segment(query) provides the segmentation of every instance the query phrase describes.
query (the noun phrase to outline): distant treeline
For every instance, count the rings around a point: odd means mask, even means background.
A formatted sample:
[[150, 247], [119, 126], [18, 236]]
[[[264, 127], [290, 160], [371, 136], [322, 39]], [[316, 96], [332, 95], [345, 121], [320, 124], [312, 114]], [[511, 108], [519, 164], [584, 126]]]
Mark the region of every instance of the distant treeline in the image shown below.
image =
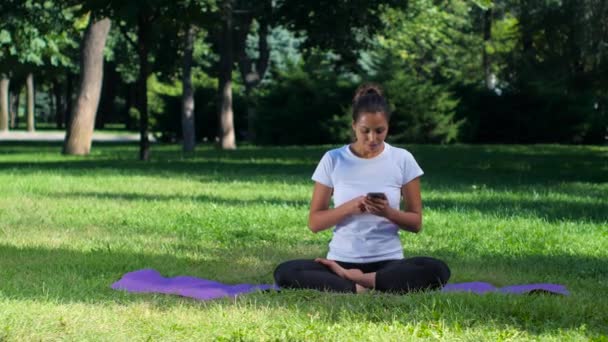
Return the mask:
[[362, 81], [382, 84], [393, 109], [390, 136], [394, 142], [441, 143], [551, 143], [606, 144], [608, 130], [608, 0], [525, 1], [521, 0], [383, 1], [243, 1], [119, 1], [81, 1], [7, 2], [0, 5], [0, 73], [2, 77], [2, 110], [0, 129], [9, 129], [27, 118], [25, 81], [36, 79], [36, 107], [31, 110], [37, 121], [54, 122], [59, 129], [68, 128], [82, 84], [84, 43], [93, 23], [109, 19], [112, 23], [105, 43], [103, 79], [94, 127], [101, 130], [108, 123], [124, 125], [127, 130], [149, 131], [166, 141], [183, 141], [185, 129], [194, 141], [220, 141], [223, 147], [230, 148], [229, 137], [260, 144], [318, 144], [346, 142], [351, 138], [349, 110], [353, 91]]

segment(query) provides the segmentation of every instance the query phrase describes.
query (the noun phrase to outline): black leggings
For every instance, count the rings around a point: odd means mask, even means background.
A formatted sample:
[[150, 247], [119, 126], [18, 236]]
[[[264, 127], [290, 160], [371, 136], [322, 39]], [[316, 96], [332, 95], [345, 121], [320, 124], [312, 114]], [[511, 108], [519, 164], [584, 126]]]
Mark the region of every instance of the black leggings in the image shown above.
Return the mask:
[[[385, 292], [403, 293], [428, 289], [437, 289], [446, 284], [450, 277], [450, 271], [448, 267], [443, 261], [428, 257], [415, 257], [406, 259], [381, 261], [369, 263], [358, 263], [336, 262], [345, 269], [359, 268], [363, 273], [376, 272], [375, 290]], [[276, 284], [283, 288], [315, 289], [323, 291], [344, 292], [356, 292], [356, 285], [353, 281], [342, 278], [323, 265], [312, 260], [304, 260], [300, 259], [284, 262], [275, 269], [274, 276]]]

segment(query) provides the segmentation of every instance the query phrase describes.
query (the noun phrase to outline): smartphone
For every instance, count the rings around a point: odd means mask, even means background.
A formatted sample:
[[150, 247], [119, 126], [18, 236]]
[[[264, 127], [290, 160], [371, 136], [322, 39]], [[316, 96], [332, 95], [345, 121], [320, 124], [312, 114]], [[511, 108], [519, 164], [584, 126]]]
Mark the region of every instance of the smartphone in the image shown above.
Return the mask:
[[368, 194], [367, 192], [367, 197], [373, 199], [381, 199], [386, 200], [386, 196], [384, 193], [380, 192], [369, 192]]

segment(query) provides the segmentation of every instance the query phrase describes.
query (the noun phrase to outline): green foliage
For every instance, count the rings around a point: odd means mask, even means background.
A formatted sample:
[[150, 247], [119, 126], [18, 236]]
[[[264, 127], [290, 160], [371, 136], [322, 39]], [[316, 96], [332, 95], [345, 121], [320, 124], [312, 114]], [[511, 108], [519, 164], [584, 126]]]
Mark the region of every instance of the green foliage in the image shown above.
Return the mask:
[[[301, 47], [306, 38], [297, 37], [296, 34], [283, 27], [272, 27], [268, 36], [268, 43], [270, 47], [270, 64], [269, 68], [271, 71], [280, 72], [286, 71], [291, 65], [296, 64], [302, 59], [302, 54]], [[248, 54], [254, 55], [253, 48], [258, 39], [257, 34], [253, 34], [248, 37], [247, 46], [248, 44]], [[265, 80], [272, 82], [268, 76]]]
[[381, 13], [383, 28], [376, 37], [376, 50], [380, 50], [397, 60], [402, 61], [409, 72], [433, 81], [448, 84], [477, 82], [481, 77], [480, 73], [481, 61], [481, 41], [480, 37], [473, 35], [468, 0], [447, 1], [416, 0], [409, 2], [408, 9], [403, 11], [385, 7]]
[[288, 0], [281, 0], [276, 2], [276, 15], [278, 19], [278, 23], [290, 30], [306, 37], [303, 46], [307, 54], [314, 54], [316, 49], [320, 49], [324, 51], [333, 53], [338, 57], [337, 63], [349, 69], [355, 67], [360, 50], [370, 47], [369, 37], [382, 27], [378, 13], [383, 6], [388, 5], [401, 9], [409, 6], [409, 1], [391, 0], [360, 0], [342, 1], [324, 0], [310, 1]]
[[[159, 80], [155, 74], [148, 81], [148, 93], [151, 129], [160, 141], [179, 141], [182, 137], [181, 114], [182, 100], [181, 96], [182, 82], [174, 78], [167, 81]], [[199, 68], [194, 68], [192, 81], [194, 89], [195, 107], [195, 128], [197, 141], [215, 141], [218, 130], [217, 105], [217, 80], [211, 78]], [[239, 139], [243, 137], [241, 131], [246, 126], [245, 119], [245, 100], [242, 94], [242, 90], [236, 87], [233, 96], [233, 105], [235, 124]]]
[[515, 2], [501, 1], [496, 3], [496, 12], [493, 18], [492, 39], [485, 47], [492, 62], [491, 69], [497, 78], [497, 87], [494, 93], [468, 85], [457, 87], [461, 102], [458, 116], [467, 119], [465, 130], [466, 141], [485, 142], [514, 142], [518, 143], [539, 142], [586, 143], [599, 144], [605, 143], [608, 117], [605, 107], [607, 85], [603, 81], [606, 68], [606, 50], [599, 47], [605, 39], [600, 32], [608, 28], [601, 18], [608, 14], [606, 6], [594, 1], [575, 1]]
[[123, 82], [128, 83], [135, 83], [139, 72], [139, 66], [137, 53], [134, 46], [127, 39], [135, 39], [132, 34], [132, 32], [127, 32], [128, 38], [122, 33], [121, 28], [117, 25], [112, 25], [106, 42], [106, 47], [104, 50], [104, 56], [106, 60], [116, 63], [116, 70], [119, 74]]
[[480, 8], [484, 10], [486, 10], [493, 7], [496, 0], [471, 0], [471, 2], [478, 6]]
[[459, 137], [460, 130], [463, 120], [456, 121], [454, 117], [456, 113], [455, 111], [458, 101], [451, 93], [446, 90], [444, 85], [436, 85], [427, 80], [416, 78], [400, 69], [394, 68], [386, 71], [395, 71], [390, 79], [384, 84], [389, 98], [394, 107], [391, 123], [389, 140], [397, 142], [440, 143], [448, 143], [456, 141]]
[[318, 55], [275, 75], [274, 81], [264, 86], [256, 108], [257, 114], [256, 129], [258, 142], [262, 144], [288, 144], [348, 143], [350, 135], [350, 117], [347, 113], [354, 89], [356, 85], [349, 79], [335, 73], [327, 57]]
[[78, 46], [79, 37], [82, 32], [71, 24], [77, 8], [61, 3], [50, 1], [40, 2], [36, 1], [14, 2], [10, 1], [0, 4], [0, 69], [4, 69], [5, 72], [22, 73], [22, 69], [45, 66], [51, 69], [55, 67], [73, 68], [77, 65], [72, 57]]
[[159, 82], [155, 74], [153, 74], [148, 78], [147, 87], [148, 107], [150, 118], [150, 127], [158, 127], [156, 118], [162, 115], [166, 112], [172, 116], [178, 116], [179, 118], [180, 111], [170, 110], [167, 108], [164, 98], [169, 97], [177, 98], [181, 97], [181, 91], [182, 85], [180, 81], [175, 81], [172, 83], [163, 83]]
[[454, 85], [478, 82], [481, 62], [475, 48], [480, 46], [480, 40], [471, 35], [467, 1], [438, 2], [424, 0], [410, 1], [407, 12], [386, 7], [382, 11], [383, 28], [376, 37], [375, 49], [368, 51], [361, 60], [361, 65], [372, 80], [384, 85], [389, 100], [393, 106], [393, 111], [389, 139], [398, 142], [448, 143], [458, 141], [463, 121], [455, 119], [456, 109], [460, 102], [451, 89]]
[[[253, 108], [256, 112], [260, 143], [288, 144], [345, 142], [350, 138], [350, 103], [353, 89], [363, 80], [372, 80], [384, 85], [395, 110], [391, 138], [395, 141], [445, 143], [458, 141], [481, 142], [553, 142], [605, 144], [607, 128], [608, 61], [606, 40], [608, 9], [604, 1], [590, 0], [537, 1], [489, 0], [331, 1], [267, 0], [261, 1], [239, 0], [234, 2], [234, 23], [237, 31], [249, 28], [245, 54], [252, 59], [258, 58], [258, 30], [261, 22], [269, 23], [270, 64], [259, 89], [253, 90], [244, 107], [243, 81], [236, 72], [234, 79], [237, 137], [245, 136], [247, 110]], [[156, 78], [158, 88], [149, 91], [154, 130], [173, 141], [181, 136], [179, 81], [181, 74], [184, 31], [190, 24], [198, 27], [194, 50], [193, 70], [197, 92], [197, 131], [200, 137], [213, 140], [216, 136], [217, 86], [217, 31], [221, 23], [218, 2], [213, 0], [102, 1], [0, 0], [0, 74], [11, 77], [11, 88], [20, 87], [22, 75], [35, 71], [38, 94], [47, 101], [51, 80], [65, 89], [65, 72], [75, 73], [78, 68], [78, 44], [91, 16], [107, 16], [113, 20], [104, 55], [120, 75], [121, 82], [115, 87], [116, 103], [104, 107], [108, 111], [126, 104], [133, 105], [134, 96], [125, 90], [138, 79], [140, 63], [136, 47], [139, 19], [149, 19], [145, 32], [149, 65]], [[496, 79], [496, 86], [489, 92], [485, 80]], [[127, 117], [129, 109], [125, 108], [121, 115]]]

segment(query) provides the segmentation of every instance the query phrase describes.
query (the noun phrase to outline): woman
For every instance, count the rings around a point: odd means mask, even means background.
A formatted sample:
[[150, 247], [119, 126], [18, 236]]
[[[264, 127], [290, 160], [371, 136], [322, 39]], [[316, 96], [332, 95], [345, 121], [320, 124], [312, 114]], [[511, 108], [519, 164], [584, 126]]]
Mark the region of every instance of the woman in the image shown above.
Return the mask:
[[[389, 127], [390, 110], [379, 86], [369, 84], [358, 87], [353, 101], [352, 126], [356, 139], [354, 143], [327, 152], [320, 161], [312, 177], [315, 182], [309, 216], [309, 228], [315, 233], [335, 226], [327, 257], [313, 260], [295, 260], [284, 262], [276, 268], [274, 275], [277, 285], [286, 288], [302, 288], [329, 291], [361, 293], [369, 289], [378, 291], [403, 293], [418, 290], [439, 288], [447, 282], [451, 272], [445, 262], [427, 257], [404, 258], [398, 233], [400, 229], [416, 233], [420, 231], [422, 224], [422, 206], [419, 179], [423, 172], [411, 154], [404, 149], [393, 147], [385, 142]], [[406, 205], [404, 210], [399, 209], [401, 197]], [[334, 207], [330, 209], [330, 201], [333, 194]]]

